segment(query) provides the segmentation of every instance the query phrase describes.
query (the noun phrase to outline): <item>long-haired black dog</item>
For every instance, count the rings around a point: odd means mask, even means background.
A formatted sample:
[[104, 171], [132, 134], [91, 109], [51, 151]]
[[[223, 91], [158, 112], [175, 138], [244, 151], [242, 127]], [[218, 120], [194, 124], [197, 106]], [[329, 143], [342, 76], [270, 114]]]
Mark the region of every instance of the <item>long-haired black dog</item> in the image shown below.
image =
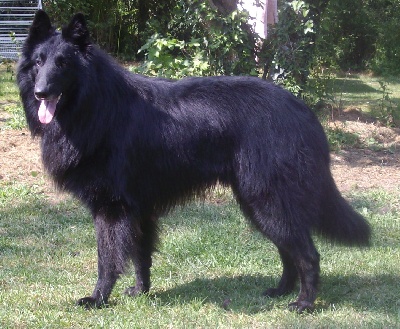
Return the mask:
[[60, 33], [54, 29], [45, 11], [38, 11], [29, 32], [18, 67], [17, 78], [28, 124], [33, 135], [40, 136], [43, 162], [46, 169], [60, 188], [72, 193], [88, 207], [93, 215], [98, 245], [98, 281], [91, 296], [80, 299], [77, 304], [96, 308], [106, 303], [117, 279], [131, 259], [135, 267], [136, 285], [125, 292], [132, 296], [149, 291], [150, 285], [150, 268], [157, 238], [157, 219], [171, 208], [219, 182], [230, 186], [246, 217], [277, 246], [283, 265], [283, 273], [278, 287], [266, 290], [266, 296], [279, 296], [291, 292], [299, 278], [301, 288], [297, 299], [290, 307], [300, 312], [313, 307], [319, 279], [319, 255], [309, 234], [316, 231], [334, 240], [350, 245], [367, 245], [370, 237], [369, 225], [340, 195], [331, 176], [328, 144], [322, 128], [315, 116], [303, 103], [286, 91], [258, 78], [234, 77], [189, 78], [178, 81], [150, 78], [129, 73], [118, 65], [107, 55], [91, 43], [84, 17], [78, 13]]

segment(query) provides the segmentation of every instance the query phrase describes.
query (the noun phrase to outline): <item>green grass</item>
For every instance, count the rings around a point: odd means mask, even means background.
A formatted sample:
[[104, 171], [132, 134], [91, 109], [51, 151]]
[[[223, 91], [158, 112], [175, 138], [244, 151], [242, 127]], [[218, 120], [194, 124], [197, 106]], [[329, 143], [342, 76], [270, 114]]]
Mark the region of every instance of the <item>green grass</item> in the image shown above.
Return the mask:
[[15, 96], [17, 93], [17, 87], [15, 81], [15, 68], [12, 64], [2, 63], [0, 61], [0, 101], [4, 101], [15, 102]]
[[21, 103], [19, 99], [18, 90], [15, 79], [15, 67], [10, 64], [4, 63], [0, 63], [0, 124], [1, 124], [0, 128], [7, 129], [21, 129], [26, 127], [25, 117], [23, 111]]
[[388, 119], [384, 117], [390, 112], [393, 116], [393, 124], [398, 125], [400, 122], [400, 78], [393, 77], [387, 78], [371, 76], [371, 75], [360, 74], [358, 75], [346, 75], [342, 77], [338, 77], [333, 80], [333, 88], [335, 101], [335, 105], [341, 108], [356, 108], [379, 119], [384, 123]]
[[[375, 138], [371, 137], [364, 141], [357, 133], [345, 131], [342, 126], [332, 127], [329, 123], [332, 115], [331, 110], [348, 111], [356, 110], [361, 113], [361, 121], [373, 119], [377, 121], [376, 126], [386, 126], [390, 128], [400, 127], [400, 78], [393, 77], [389, 78], [377, 77], [364, 74], [354, 75], [342, 74], [331, 80], [329, 87], [332, 91], [330, 104], [323, 110], [318, 113], [320, 117], [327, 135], [330, 146], [333, 151], [338, 151], [343, 148], [356, 147], [377, 150], [386, 149]], [[358, 120], [356, 115], [352, 120]], [[395, 151], [390, 147], [389, 152]]]
[[118, 282], [110, 298], [110, 308], [87, 311], [74, 305], [77, 299], [90, 293], [96, 280], [96, 246], [94, 230], [89, 214], [78, 204], [71, 199], [54, 205], [35, 189], [15, 183], [2, 185], [0, 196], [0, 328], [7, 328], [163, 328], [167, 327], [180, 328], [244, 328], [394, 328], [400, 326], [400, 294], [398, 289], [400, 260], [400, 190], [391, 194], [378, 190], [354, 193], [349, 196], [357, 210], [367, 217], [374, 229], [373, 244], [369, 249], [357, 249], [331, 245], [316, 237], [317, 247], [321, 255], [321, 286], [314, 313], [299, 315], [289, 312], [286, 307], [296, 294], [276, 299], [262, 297], [262, 293], [267, 287], [276, 285], [281, 271], [280, 261], [274, 246], [249, 226], [232, 199], [218, 205], [209, 202], [195, 203], [176, 211], [161, 221], [161, 243], [155, 256], [152, 277], [153, 286], [149, 295], [133, 299], [122, 294], [126, 287], [134, 284], [132, 272], [126, 274]]

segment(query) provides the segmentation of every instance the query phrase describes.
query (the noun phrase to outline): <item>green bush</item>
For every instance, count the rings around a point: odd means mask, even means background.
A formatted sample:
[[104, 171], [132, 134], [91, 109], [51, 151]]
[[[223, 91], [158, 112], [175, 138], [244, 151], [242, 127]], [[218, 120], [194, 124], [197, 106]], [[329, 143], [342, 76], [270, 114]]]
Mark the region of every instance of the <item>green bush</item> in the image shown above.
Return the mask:
[[400, 23], [399, 19], [400, 15], [400, 2], [393, 0], [391, 1], [377, 1], [375, 2], [371, 1], [371, 10], [373, 14], [371, 21], [375, 23], [376, 35], [375, 47], [376, 51], [371, 61], [371, 69], [378, 74], [391, 75], [398, 75], [400, 72]]
[[206, 57], [205, 51], [201, 48], [199, 40], [195, 39], [188, 42], [170, 37], [164, 37], [158, 34], [154, 34], [140, 50], [146, 53], [146, 60], [140, 67], [132, 67], [130, 70], [152, 76], [159, 76], [176, 79], [188, 76], [200, 76], [209, 75], [210, 71], [210, 66]]
[[316, 50], [315, 40], [318, 29], [318, 23], [320, 19], [319, 14], [307, 1], [295, 0], [297, 1], [286, 1], [280, 6], [279, 22], [272, 28], [268, 38], [265, 43], [262, 56], [269, 70], [268, 75], [274, 82], [281, 85], [296, 95], [303, 98], [309, 106], [314, 107], [319, 106], [331, 98], [331, 92], [329, 89], [329, 83], [333, 77], [331, 70], [327, 69], [325, 59]]
[[75, 13], [80, 12], [84, 14], [88, 21], [88, 23], [93, 39], [104, 49], [114, 54], [128, 56], [132, 54], [135, 47], [139, 48], [138, 33], [138, 18], [139, 14], [138, 5], [138, 1], [120, 1], [92, 0], [43, 0], [43, 7], [49, 14], [55, 26], [59, 28], [68, 22]]
[[[154, 19], [149, 22], [148, 31], [154, 31], [155, 33], [149, 37], [146, 43], [139, 51], [145, 54], [145, 60], [142, 66], [133, 70], [149, 75], [176, 78], [191, 75], [238, 75], [242, 74], [251, 75], [257, 75], [254, 48], [255, 42], [252, 34], [247, 25], [247, 14], [235, 11], [227, 16], [222, 16], [205, 2], [196, 1], [191, 3], [190, 8], [187, 1], [181, 0], [176, 2], [173, 12], [173, 16], [164, 29], [159, 28], [165, 22]], [[167, 31], [164, 35], [155, 32], [160, 30]]]
[[400, 73], [400, 20], [400, 2], [396, 0], [331, 0], [321, 15], [321, 22], [316, 41], [317, 53], [329, 64], [335, 63], [343, 70], [364, 70], [369, 69], [379, 74], [387, 74], [394, 75]]
[[268, 56], [272, 58], [272, 70], [270, 73], [274, 81], [283, 85], [293, 93], [299, 95], [304, 88], [308, 76], [313, 53], [313, 41], [315, 32], [313, 19], [310, 14], [310, 6], [304, 1], [296, 1], [285, 2], [281, 8], [279, 18], [279, 22], [274, 27], [267, 42], [266, 51], [272, 53]]

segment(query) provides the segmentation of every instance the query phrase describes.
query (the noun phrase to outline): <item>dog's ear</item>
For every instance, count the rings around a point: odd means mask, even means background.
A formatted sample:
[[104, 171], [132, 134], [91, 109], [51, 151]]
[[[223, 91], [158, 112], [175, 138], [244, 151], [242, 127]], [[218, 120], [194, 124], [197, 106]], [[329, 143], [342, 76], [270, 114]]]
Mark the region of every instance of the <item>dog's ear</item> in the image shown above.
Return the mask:
[[84, 15], [78, 12], [71, 20], [69, 24], [62, 29], [62, 35], [64, 39], [71, 42], [79, 47], [81, 51], [85, 51], [87, 47], [91, 44], [89, 32]]
[[46, 12], [42, 10], [38, 10], [35, 15], [34, 19], [29, 30], [29, 33], [28, 40], [33, 41], [40, 41], [51, 35], [53, 32], [53, 28], [51, 25], [50, 19]]

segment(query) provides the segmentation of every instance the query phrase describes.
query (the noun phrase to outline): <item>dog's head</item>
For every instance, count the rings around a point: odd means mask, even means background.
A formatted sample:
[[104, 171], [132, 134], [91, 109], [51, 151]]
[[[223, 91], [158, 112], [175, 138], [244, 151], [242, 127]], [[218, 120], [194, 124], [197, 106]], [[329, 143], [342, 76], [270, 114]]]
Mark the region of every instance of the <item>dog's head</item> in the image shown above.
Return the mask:
[[79, 76], [85, 68], [86, 62], [91, 45], [89, 34], [83, 14], [76, 14], [72, 19], [68, 25], [63, 28], [61, 32], [55, 30], [51, 23], [47, 14], [40, 9], [36, 14], [23, 47], [21, 58], [18, 70], [19, 72], [18, 82], [21, 89], [25, 89], [30, 88], [24, 93], [32, 93], [24, 96], [37, 99], [32, 101], [37, 107], [37, 117], [42, 124], [46, 124], [50, 123], [55, 115], [59, 103], [63, 101], [63, 95], [68, 94], [70, 98], [74, 89], [78, 83]]

